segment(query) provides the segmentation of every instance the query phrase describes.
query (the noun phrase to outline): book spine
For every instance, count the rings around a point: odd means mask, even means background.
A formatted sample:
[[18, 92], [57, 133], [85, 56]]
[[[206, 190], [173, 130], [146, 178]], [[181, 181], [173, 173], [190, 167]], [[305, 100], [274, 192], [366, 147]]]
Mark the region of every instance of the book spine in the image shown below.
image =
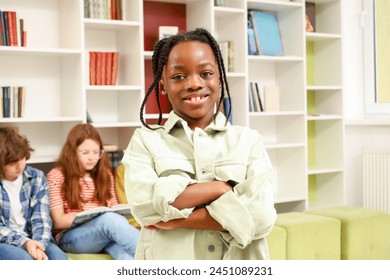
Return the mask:
[[106, 55], [106, 83], [107, 85], [111, 85], [112, 83], [112, 70], [113, 72], [112, 65], [113, 67], [112, 63], [113, 53], [111, 52], [107, 52]]
[[8, 46], [10, 46], [9, 41], [9, 34], [8, 13], [7, 11], [3, 11], [2, 14], [3, 14], [3, 18], [4, 22], [3, 20], [4, 32], [4, 40], [5, 44], [3, 45]]
[[90, 18], [90, 12], [89, 8], [90, 4], [90, 0], [84, 0], [84, 18]]
[[3, 87], [3, 102], [4, 112], [3, 117], [5, 118], [9, 118], [10, 116], [10, 97], [9, 95], [10, 87], [6, 86], [7, 87]]
[[263, 87], [260, 92], [259, 86], [257, 82], [253, 83], [255, 84], [256, 93], [259, 103], [260, 107], [260, 111], [265, 111], [264, 108], [264, 104], [263, 104], [264, 102], [263, 101], [264, 97], [262, 93], [263, 93]]
[[9, 87], [9, 94], [8, 92], [9, 98], [9, 113], [8, 117], [13, 118], [14, 116], [14, 97], [13, 90], [14, 92], [14, 87]]
[[9, 46], [15, 46], [14, 30], [16, 27], [15, 25], [14, 27], [13, 13], [12, 11], [8, 11], [7, 14], [8, 27], [9, 41]]
[[96, 85], [96, 52], [90, 51], [89, 54], [90, 59], [89, 64], [90, 84], [91, 85]]
[[19, 105], [18, 104], [18, 87], [14, 87], [12, 88], [13, 102], [13, 112], [12, 116], [13, 118], [17, 118], [19, 113], [18, 110]]
[[116, 9], [116, 5], [117, 1], [115, 0], [110, 0], [111, 2], [111, 19], [113, 20], [117, 20], [118, 18], [117, 19]]
[[20, 43], [20, 45], [23, 47], [25, 47], [24, 38], [23, 40], [24, 26], [24, 19], [19, 19], [19, 33], [20, 39], [19, 37]]
[[4, 39], [3, 32], [4, 34], [3, 19], [2, 12], [0, 9], [0, 46], [4, 46]]
[[13, 40], [13, 45], [11, 46], [19, 46], [18, 39], [18, 27], [19, 25], [17, 19], [17, 15], [15, 11], [12, 11], [11, 13], [12, 27], [12, 31], [11, 29]]
[[23, 118], [25, 117], [25, 100], [26, 88], [23, 86], [22, 86], [18, 88], [18, 117]]
[[112, 57], [112, 71], [111, 78], [112, 76], [111, 85], [116, 85], [117, 81], [118, 68], [119, 58], [119, 53], [117, 52], [113, 52]]
[[96, 77], [96, 85], [102, 85], [102, 79], [101, 75], [102, 71], [101, 72], [102, 62], [102, 52], [96, 52], [96, 71], [95, 69]]
[[102, 52], [101, 55], [101, 65], [100, 69], [101, 73], [100, 72], [101, 80], [101, 85], [106, 85], [110, 84], [106, 81], [106, 64], [107, 56], [106, 52]]

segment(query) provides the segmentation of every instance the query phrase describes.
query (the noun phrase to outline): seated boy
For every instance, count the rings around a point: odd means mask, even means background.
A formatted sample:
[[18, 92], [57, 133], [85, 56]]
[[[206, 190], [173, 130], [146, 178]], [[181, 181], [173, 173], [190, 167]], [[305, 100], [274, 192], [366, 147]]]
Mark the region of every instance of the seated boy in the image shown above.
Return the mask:
[[30, 158], [31, 153], [33, 150], [30, 146], [28, 140], [16, 132], [14, 128], [10, 127], [0, 127], [0, 259], [5, 260], [64, 260], [68, 259], [66, 254], [57, 246], [52, 236], [52, 221], [50, 216], [49, 201], [49, 189], [43, 172], [39, 170], [26, 165], [26, 161]]

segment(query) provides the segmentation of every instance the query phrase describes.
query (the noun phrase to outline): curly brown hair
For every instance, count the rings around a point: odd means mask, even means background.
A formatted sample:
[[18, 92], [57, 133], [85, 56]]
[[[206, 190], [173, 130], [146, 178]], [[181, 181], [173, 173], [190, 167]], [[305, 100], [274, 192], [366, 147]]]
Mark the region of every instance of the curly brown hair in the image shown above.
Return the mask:
[[4, 178], [3, 177], [3, 169], [5, 165], [16, 162], [25, 158], [27, 160], [31, 157], [31, 152], [35, 150], [30, 146], [29, 142], [26, 137], [19, 134], [14, 127], [2, 126], [0, 129], [0, 179]]

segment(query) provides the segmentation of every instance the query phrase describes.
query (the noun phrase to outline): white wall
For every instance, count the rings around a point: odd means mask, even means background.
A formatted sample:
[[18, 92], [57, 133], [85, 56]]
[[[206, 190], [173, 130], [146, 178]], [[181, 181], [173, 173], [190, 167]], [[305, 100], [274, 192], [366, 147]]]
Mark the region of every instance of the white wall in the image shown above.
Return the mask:
[[386, 147], [390, 148], [390, 125], [382, 125], [378, 122], [365, 120], [364, 107], [363, 42], [363, 35], [361, 14], [363, 5], [361, 0], [342, 0], [343, 16], [343, 64], [344, 70], [343, 74], [344, 82], [344, 91], [345, 95], [344, 102], [344, 108], [346, 124], [345, 147], [345, 171], [346, 193], [346, 204], [357, 206], [363, 206], [362, 159], [361, 151], [363, 147]]

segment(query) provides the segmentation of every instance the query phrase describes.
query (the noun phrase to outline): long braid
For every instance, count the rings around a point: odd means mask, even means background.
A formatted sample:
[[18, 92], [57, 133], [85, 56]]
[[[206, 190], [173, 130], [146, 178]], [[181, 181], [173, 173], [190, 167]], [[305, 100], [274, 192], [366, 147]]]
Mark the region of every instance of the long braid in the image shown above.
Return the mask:
[[[160, 40], [155, 47], [152, 58], [152, 67], [154, 79], [151, 85], [146, 93], [140, 109], [140, 119], [142, 124], [146, 127], [153, 130], [157, 129], [149, 126], [145, 121], [143, 116], [145, 107], [148, 99], [154, 89], [155, 93], [155, 98], [158, 106], [159, 114], [158, 124], [160, 125], [162, 120], [162, 111], [159, 97], [160, 91], [159, 86], [159, 82], [170, 51], [175, 45], [182, 41], [198, 41], [204, 43], [209, 44], [215, 56], [220, 74], [221, 90], [221, 94], [220, 98], [214, 118], [215, 118], [219, 111], [223, 100], [225, 96], [225, 89], [228, 99], [230, 105], [231, 103], [230, 92], [222, 56], [217, 42], [211, 34], [206, 29], [199, 28], [194, 31], [190, 31], [183, 34], [179, 34]], [[227, 124], [229, 117], [231, 114], [231, 106], [229, 106], [229, 110], [225, 120]]]
[[162, 116], [162, 112], [159, 97], [159, 81], [161, 78], [162, 73], [167, 57], [167, 55], [170, 49], [170, 44], [167, 44], [168, 39], [161, 40], [156, 44], [155, 49], [153, 53], [152, 60], [152, 67], [154, 78], [153, 82], [149, 88], [142, 103], [140, 111], [140, 119], [142, 124], [147, 128], [152, 129], [145, 121], [143, 117], [144, 109], [146, 105], [147, 101], [153, 90], [155, 91], [155, 98], [157, 102], [159, 111], [159, 117], [158, 124], [161, 124]]

